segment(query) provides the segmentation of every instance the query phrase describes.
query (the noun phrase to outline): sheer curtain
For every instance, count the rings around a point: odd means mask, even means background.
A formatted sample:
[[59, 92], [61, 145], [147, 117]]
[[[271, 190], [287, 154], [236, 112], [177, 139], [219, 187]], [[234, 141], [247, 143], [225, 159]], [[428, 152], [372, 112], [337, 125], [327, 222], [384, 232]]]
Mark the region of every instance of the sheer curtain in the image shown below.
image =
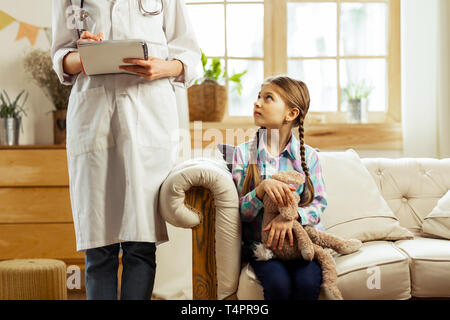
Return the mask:
[[440, 26], [441, 34], [439, 56], [440, 66], [438, 67], [439, 75], [438, 104], [438, 152], [438, 156], [442, 158], [450, 158], [450, 21], [450, 0], [440, 0]]
[[450, 83], [450, 27], [449, 23], [450, 15], [450, 0], [402, 0], [402, 111], [404, 150], [404, 157], [419, 157], [450, 158], [450, 101], [449, 97]]

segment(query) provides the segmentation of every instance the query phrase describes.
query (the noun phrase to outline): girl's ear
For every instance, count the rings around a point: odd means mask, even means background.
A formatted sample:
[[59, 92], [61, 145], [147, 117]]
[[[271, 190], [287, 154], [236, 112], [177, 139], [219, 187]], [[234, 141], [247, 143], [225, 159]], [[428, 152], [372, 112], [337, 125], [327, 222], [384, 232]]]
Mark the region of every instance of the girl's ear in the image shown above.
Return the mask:
[[293, 107], [289, 109], [288, 115], [290, 119], [288, 119], [286, 120], [292, 121], [296, 119], [299, 115], [300, 114], [300, 110], [297, 108]]

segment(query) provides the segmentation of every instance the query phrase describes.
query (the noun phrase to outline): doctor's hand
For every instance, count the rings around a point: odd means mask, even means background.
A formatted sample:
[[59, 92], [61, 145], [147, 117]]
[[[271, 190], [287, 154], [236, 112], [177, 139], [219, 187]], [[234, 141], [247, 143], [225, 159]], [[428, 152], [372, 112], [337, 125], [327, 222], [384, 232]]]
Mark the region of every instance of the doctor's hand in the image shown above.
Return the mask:
[[176, 77], [180, 75], [184, 72], [184, 67], [181, 61], [177, 60], [173, 60], [169, 61], [154, 57], [148, 57], [148, 60], [140, 59], [135, 59], [131, 58], [122, 60], [124, 63], [128, 63], [132, 65], [122, 65], [118, 67], [121, 69], [133, 73], [140, 76], [145, 79], [150, 81], [166, 77], [170, 77], [172, 76]]
[[84, 31], [81, 35], [79, 40], [77, 40], [77, 44], [78, 44], [82, 41], [102, 41], [104, 40], [104, 36], [102, 32], [100, 32], [96, 35], [88, 31]]

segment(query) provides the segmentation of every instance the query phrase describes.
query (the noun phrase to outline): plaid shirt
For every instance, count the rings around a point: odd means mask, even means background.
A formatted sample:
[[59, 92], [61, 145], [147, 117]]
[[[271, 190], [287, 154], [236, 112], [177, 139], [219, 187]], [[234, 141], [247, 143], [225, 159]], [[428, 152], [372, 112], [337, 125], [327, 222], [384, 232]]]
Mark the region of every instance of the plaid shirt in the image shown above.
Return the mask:
[[[261, 134], [257, 151], [257, 165], [262, 179], [270, 178], [275, 172], [282, 171], [295, 170], [302, 173], [300, 150], [300, 143], [292, 133], [289, 141], [283, 151], [277, 156], [273, 157], [267, 150], [265, 140], [267, 140], [265, 130], [261, 130]], [[315, 193], [315, 197], [312, 203], [307, 206], [298, 208], [299, 217], [302, 225], [311, 225], [316, 229], [320, 231], [325, 231], [320, 222], [320, 217], [327, 205], [326, 194], [326, 190], [318, 155], [316, 150], [310, 146], [305, 144], [305, 157], [311, 180], [314, 186]], [[253, 243], [261, 241], [261, 236], [263, 212], [263, 203], [256, 195], [256, 190], [252, 184], [250, 190], [247, 194], [239, 197], [239, 207], [242, 223], [243, 256], [246, 257], [251, 254]], [[240, 196], [249, 162], [249, 152], [251, 141], [241, 144], [236, 147], [233, 154], [232, 169], [232, 176]], [[298, 187], [296, 191], [300, 196], [303, 191], [304, 184]]]

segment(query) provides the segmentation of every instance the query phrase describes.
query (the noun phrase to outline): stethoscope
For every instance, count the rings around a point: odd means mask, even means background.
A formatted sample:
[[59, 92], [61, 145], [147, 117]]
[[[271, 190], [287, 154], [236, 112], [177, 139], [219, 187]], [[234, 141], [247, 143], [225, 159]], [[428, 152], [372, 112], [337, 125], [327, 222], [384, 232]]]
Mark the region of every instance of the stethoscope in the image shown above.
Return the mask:
[[[151, 11], [147, 11], [144, 7], [142, 3], [142, 0], [138, 0], [139, 10], [143, 16], [153, 16], [158, 15], [162, 13], [164, 7], [163, 0], [160, 0], [161, 6], [159, 10]], [[83, 24], [84, 25], [85, 20], [89, 18], [89, 15], [87, 11], [83, 9], [84, 4], [84, 0], [81, 0], [80, 9], [80, 20]], [[82, 31], [83, 33], [86, 29], [82, 28], [84, 29], [77, 29], [78, 35], [78, 37], [81, 37]], [[69, 1], [72, 3], [72, 0]]]

